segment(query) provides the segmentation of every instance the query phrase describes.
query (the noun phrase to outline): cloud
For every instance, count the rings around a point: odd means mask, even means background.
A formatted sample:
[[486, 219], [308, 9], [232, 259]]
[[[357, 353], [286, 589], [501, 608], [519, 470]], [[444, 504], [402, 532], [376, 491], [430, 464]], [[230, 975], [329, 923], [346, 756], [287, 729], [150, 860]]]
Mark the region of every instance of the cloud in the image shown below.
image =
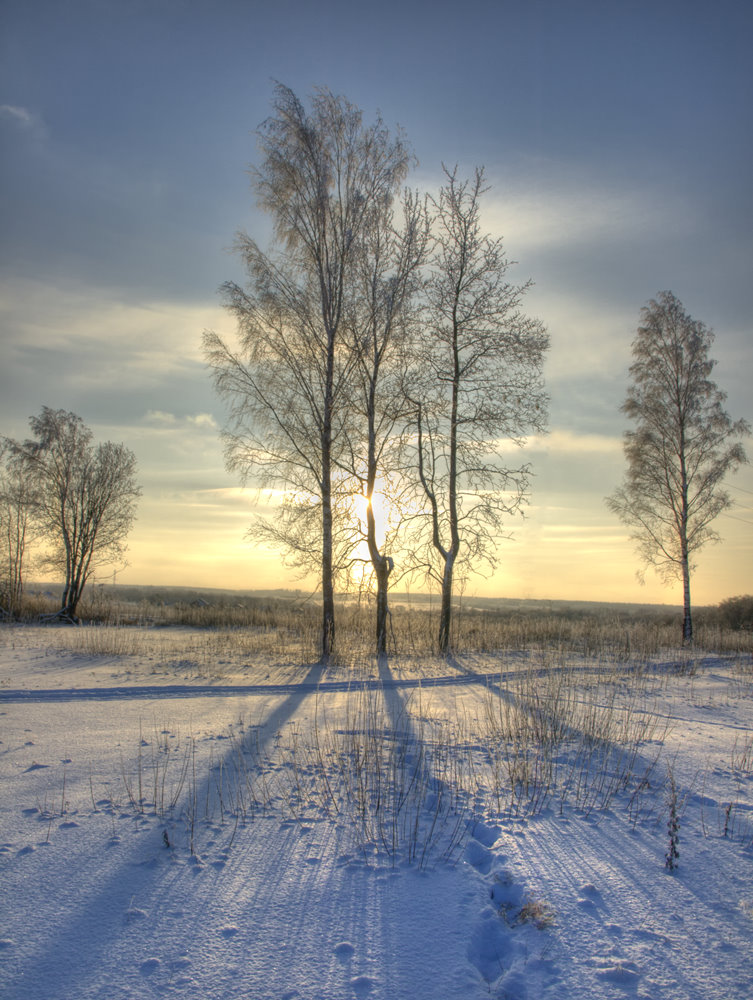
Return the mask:
[[4, 363], [0, 371], [0, 421], [5, 424], [24, 420], [44, 404], [76, 411], [89, 423], [140, 425], [146, 412], [177, 415], [178, 420], [191, 416], [193, 433], [211, 430], [217, 400], [201, 354], [201, 331], [212, 327], [224, 335], [232, 322], [220, 307], [210, 302], [198, 304], [161, 300], [131, 304], [96, 289], [68, 288], [39, 281], [8, 281], [0, 285], [0, 323], [4, 331]]
[[37, 123], [36, 117], [29, 111], [25, 108], [12, 105], [4, 104], [0, 106], [0, 119], [13, 122], [23, 128], [34, 128]]
[[32, 115], [26, 108], [4, 104], [0, 106], [0, 118], [13, 121], [19, 123], [24, 127], [28, 127], [32, 121]]
[[174, 414], [158, 410], [149, 410], [143, 419], [150, 424], [173, 426], [177, 423], [177, 419]]
[[493, 232], [503, 233], [516, 257], [523, 256], [542, 249], [572, 251], [573, 247], [618, 241], [630, 243], [651, 233], [664, 234], [668, 224], [677, 225], [680, 219], [684, 230], [689, 229], [693, 213], [684, 202], [663, 192], [661, 199], [649, 190], [635, 190], [612, 188], [589, 181], [560, 180], [556, 185], [546, 182], [540, 187], [520, 188], [500, 193], [490, 192], [483, 219]]
[[186, 419], [188, 423], [196, 427], [216, 431], [218, 428], [218, 424], [214, 417], [208, 413], [200, 413], [193, 416], [188, 416]]
[[220, 428], [213, 415], [207, 412], [201, 412], [180, 417], [173, 413], [157, 409], [149, 409], [143, 417], [143, 422], [157, 428], [175, 430], [181, 432], [189, 432], [193, 434], [197, 430], [216, 432]]
[[559, 455], [566, 454], [596, 455], [601, 454], [613, 454], [622, 452], [622, 438], [612, 436], [588, 433], [580, 434], [568, 430], [556, 429], [547, 435], [534, 435], [527, 440], [526, 449], [536, 452], [551, 453]]
[[39, 141], [47, 139], [47, 128], [42, 118], [23, 106], [3, 104], [0, 107], [0, 122], [7, 122], [10, 128], [15, 128], [19, 132]]
[[[637, 181], [633, 184], [614, 180], [596, 168], [540, 156], [508, 156], [497, 161], [484, 173], [488, 188], [481, 199], [481, 223], [484, 230], [504, 238], [505, 248], [512, 259], [521, 261], [527, 268], [528, 258], [546, 251], [569, 254], [582, 248], [608, 244], [632, 245], [649, 237], [666, 238], [670, 226], [673, 239], [694, 232], [700, 217], [700, 208], [677, 188], [669, 189]], [[420, 186], [435, 192], [447, 179], [435, 171], [420, 170], [417, 174]], [[459, 171], [460, 178], [472, 176], [472, 172]]]

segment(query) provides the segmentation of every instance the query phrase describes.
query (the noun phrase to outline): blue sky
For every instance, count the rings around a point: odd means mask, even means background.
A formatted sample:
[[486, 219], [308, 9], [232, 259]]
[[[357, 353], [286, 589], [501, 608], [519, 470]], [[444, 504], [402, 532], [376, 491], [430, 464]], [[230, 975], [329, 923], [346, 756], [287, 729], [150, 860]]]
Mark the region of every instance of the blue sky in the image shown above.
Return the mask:
[[[467, 173], [483, 163], [492, 186], [485, 205], [485, 224], [505, 240], [516, 280], [535, 280], [526, 307], [550, 329], [551, 434], [526, 449], [538, 474], [527, 519], [503, 547], [498, 577], [469, 587], [506, 596], [672, 601], [679, 597], [651, 577], [639, 588], [632, 546], [602, 501], [622, 477], [622, 402], [631, 341], [642, 305], [662, 289], [672, 289], [690, 312], [716, 330], [717, 381], [728, 392], [730, 413], [750, 420], [753, 296], [753, 128], [753, 6], [739, 2], [557, 2], [377, 3], [236, 2], [4, 0], [0, 13], [1, 301], [4, 362], [0, 378], [0, 432], [23, 436], [27, 419], [44, 405], [73, 409], [102, 437], [123, 441], [137, 452], [145, 491], [123, 581], [250, 586], [282, 581], [279, 562], [242, 539], [254, 496], [240, 492], [223, 468], [218, 432], [224, 415], [201, 362], [200, 337], [206, 327], [233, 334], [215, 291], [222, 281], [242, 275], [229, 249], [238, 228], [265, 242], [270, 227], [255, 209], [246, 171], [256, 155], [253, 132], [269, 112], [274, 79], [288, 84], [302, 97], [322, 85], [405, 130], [419, 162], [409, 182], [427, 190], [438, 185], [442, 161]], [[694, 584], [699, 602], [753, 590], [753, 476], [747, 467], [731, 481], [739, 508], [717, 524], [726, 541], [700, 556]]]

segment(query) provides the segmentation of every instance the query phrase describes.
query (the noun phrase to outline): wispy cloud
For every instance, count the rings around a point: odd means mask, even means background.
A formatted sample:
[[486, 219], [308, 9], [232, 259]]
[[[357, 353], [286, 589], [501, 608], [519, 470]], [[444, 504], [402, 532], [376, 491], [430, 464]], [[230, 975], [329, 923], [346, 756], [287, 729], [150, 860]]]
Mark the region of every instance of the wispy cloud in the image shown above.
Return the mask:
[[[506, 247], [512, 258], [524, 262], [530, 255], [544, 251], [592, 247], [601, 243], [612, 244], [616, 241], [630, 244], [651, 234], [664, 237], [670, 224], [674, 237], [693, 230], [698, 219], [698, 208], [679, 191], [655, 188], [643, 183], [620, 183], [575, 163], [525, 156], [515, 162], [498, 163], [485, 173], [488, 189], [481, 202], [482, 224], [490, 232], [504, 237]], [[420, 185], [436, 191], [447, 179], [435, 171], [418, 171]]]
[[143, 420], [145, 424], [161, 429], [195, 432], [197, 430], [216, 432], [219, 428], [217, 421], [211, 413], [205, 412], [200, 412], [179, 417], [174, 413], [158, 409], [150, 409], [145, 414]]
[[149, 410], [145, 415], [144, 419], [146, 423], [159, 426], [174, 426], [178, 423], [175, 415], [161, 410]]
[[46, 136], [47, 130], [42, 118], [25, 107], [3, 103], [0, 107], [0, 121], [6, 122], [24, 132], [40, 139]]
[[527, 440], [526, 447], [530, 451], [558, 454], [577, 454], [590, 455], [619, 453], [622, 449], [622, 439], [618, 437], [587, 433], [583, 435], [566, 430], [556, 429], [547, 435], [534, 435]]
[[186, 417], [188, 423], [195, 427], [214, 431], [218, 429], [218, 424], [214, 417], [209, 413], [198, 413], [198, 414]]
[[0, 118], [4, 120], [11, 121], [25, 128], [33, 127], [34, 123], [34, 116], [26, 108], [5, 104], [0, 105]]

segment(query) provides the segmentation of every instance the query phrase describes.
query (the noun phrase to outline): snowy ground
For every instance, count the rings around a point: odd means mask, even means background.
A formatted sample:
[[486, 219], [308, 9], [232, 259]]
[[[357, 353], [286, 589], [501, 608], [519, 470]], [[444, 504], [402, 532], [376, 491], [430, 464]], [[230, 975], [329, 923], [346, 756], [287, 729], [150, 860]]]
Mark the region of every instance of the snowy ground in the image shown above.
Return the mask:
[[[73, 653], [69, 629], [2, 627], [0, 639], [0, 994], [8, 1000], [176, 997], [331, 1000], [350, 998], [546, 998], [644, 997], [659, 1000], [752, 998], [753, 868], [753, 666], [749, 659], [667, 657], [641, 666], [570, 660], [541, 653], [462, 657], [454, 662], [400, 660], [329, 669], [299, 665], [273, 649], [261, 656], [191, 630], [141, 630], [136, 644], [124, 629]], [[666, 867], [672, 801], [679, 821], [679, 858], [673, 871]], [[532, 730], [559, 733], [545, 753], [531, 738]]]

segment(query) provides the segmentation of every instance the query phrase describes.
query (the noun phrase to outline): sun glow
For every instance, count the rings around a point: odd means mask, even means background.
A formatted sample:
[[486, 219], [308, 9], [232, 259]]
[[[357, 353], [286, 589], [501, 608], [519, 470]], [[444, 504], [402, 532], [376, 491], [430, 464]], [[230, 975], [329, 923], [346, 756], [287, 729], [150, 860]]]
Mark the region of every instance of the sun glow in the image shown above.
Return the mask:
[[355, 510], [365, 540], [368, 529], [368, 512], [370, 506], [373, 513], [375, 524], [375, 538], [377, 545], [381, 548], [385, 540], [389, 512], [387, 500], [382, 492], [374, 491], [370, 502], [366, 495], [360, 494], [356, 495], [354, 499]]
[[389, 505], [382, 491], [375, 490], [370, 501], [365, 494], [355, 494], [352, 500], [353, 511], [359, 525], [359, 539], [354, 551], [352, 572], [356, 581], [363, 585], [368, 585], [372, 569], [371, 559], [368, 542], [368, 516], [370, 506], [373, 513], [375, 532], [374, 540], [379, 550], [383, 551], [387, 534], [387, 526], [389, 522], [390, 512]]

